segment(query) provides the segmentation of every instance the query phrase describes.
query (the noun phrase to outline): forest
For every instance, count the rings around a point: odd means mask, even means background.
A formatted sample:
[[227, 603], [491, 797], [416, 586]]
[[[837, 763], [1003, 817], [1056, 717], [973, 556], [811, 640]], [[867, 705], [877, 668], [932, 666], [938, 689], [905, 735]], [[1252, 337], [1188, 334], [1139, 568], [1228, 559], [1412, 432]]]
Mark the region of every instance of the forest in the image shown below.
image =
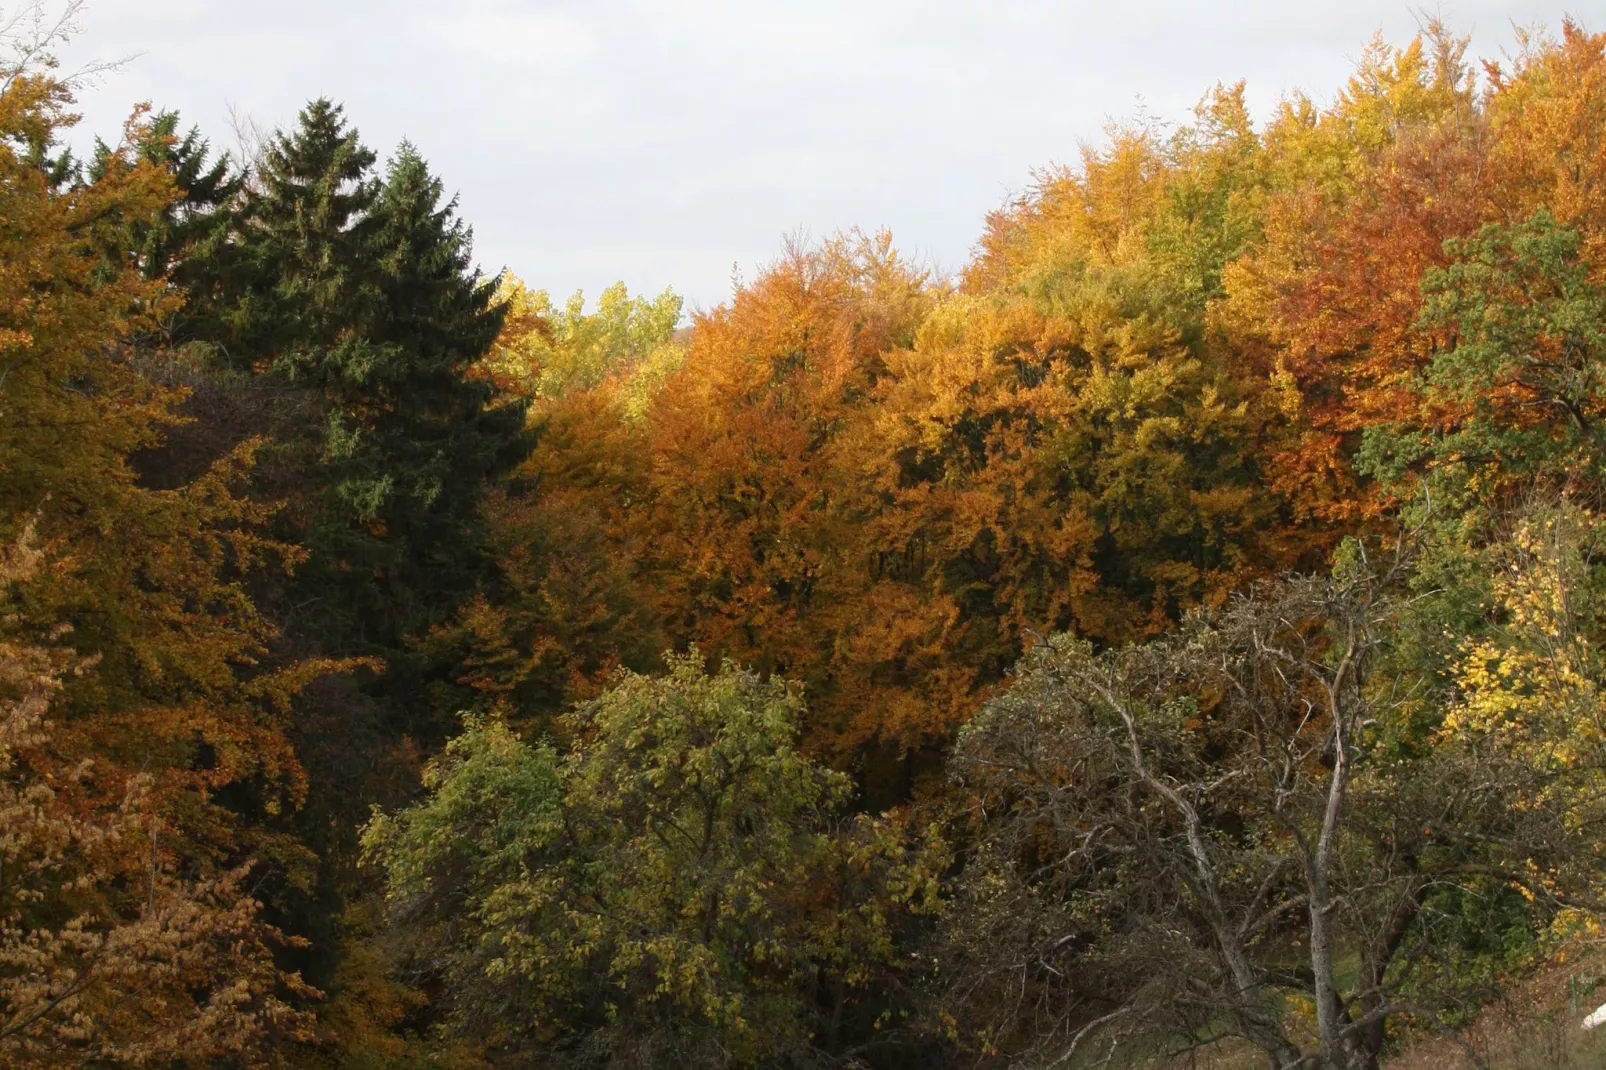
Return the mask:
[[1202, 1066], [1375, 1070], [1424, 1036], [1487, 1068], [1466, 1030], [1528, 976], [1599, 951], [1606, 911], [1606, 39], [1575, 23], [1517, 34], [1501, 62], [1475, 61], [1455, 30], [1430, 21], [1413, 41], [1371, 43], [1332, 102], [1292, 94], [1257, 124], [1240, 84], [1210, 88], [1187, 124], [1119, 123], [986, 217], [964, 270], [940, 276], [870, 231], [790, 244], [712, 310], [612, 287], [591, 305], [479, 267], [447, 180], [410, 144], [373, 149], [338, 102], [321, 99], [244, 151], [152, 104], [75, 156], [75, 92], [49, 28], [0, 64], [0, 1063], [8, 1066], [854, 1068]]

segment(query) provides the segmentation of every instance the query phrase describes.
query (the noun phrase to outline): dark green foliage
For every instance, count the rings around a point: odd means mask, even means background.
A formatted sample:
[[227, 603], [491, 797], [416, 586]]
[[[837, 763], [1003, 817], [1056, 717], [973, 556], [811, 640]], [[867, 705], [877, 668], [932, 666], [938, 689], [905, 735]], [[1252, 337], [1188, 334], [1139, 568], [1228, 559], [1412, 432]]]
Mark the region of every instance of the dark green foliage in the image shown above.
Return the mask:
[[266, 146], [244, 207], [239, 241], [253, 276], [248, 285], [231, 294], [238, 352], [230, 355], [232, 362], [254, 367], [271, 360], [286, 377], [325, 390], [345, 372], [361, 375], [365, 338], [380, 308], [369, 240], [377, 225], [372, 216], [380, 185], [370, 172], [376, 158], [344, 120], [342, 108], [320, 98], [303, 110], [296, 130], [277, 134]]
[[[168, 278], [191, 294], [191, 307], [211, 288], [217, 269], [216, 252], [227, 239], [233, 210], [244, 188], [245, 176], [226, 153], [213, 157], [208, 143], [194, 126], [180, 137], [178, 112], [161, 111], [151, 117], [149, 123], [138, 128], [133, 157], [163, 169], [171, 175], [178, 195], [155, 220], [145, 220], [130, 228], [122, 254], [133, 261], [147, 279]], [[99, 181], [115, 158], [115, 149], [98, 139], [87, 171], [90, 182]]]
[[471, 263], [471, 231], [455, 217], [456, 200], [442, 204], [442, 185], [413, 148], [405, 143], [391, 164], [377, 208], [374, 241], [386, 317], [375, 332], [390, 360], [376, 367], [368, 390], [348, 402], [354, 422], [365, 411], [372, 470], [340, 488], [357, 521], [378, 517], [391, 538], [406, 542], [409, 553], [399, 564], [392, 583], [418, 601], [406, 607], [408, 626], [437, 622], [472, 588], [478, 555], [477, 506], [491, 479], [509, 470], [528, 452], [524, 404], [498, 403], [491, 385], [468, 377], [469, 369], [489, 351], [500, 332], [505, 311], [493, 302], [497, 279], [484, 279]]
[[352, 870], [356, 825], [371, 800], [398, 800], [417, 782], [409, 737], [442, 735], [426, 699], [428, 666], [411, 645], [473, 592], [489, 569], [479, 517], [480, 500], [494, 479], [524, 456], [524, 406], [500, 402], [489, 385], [470, 374], [501, 330], [503, 311], [492, 302], [496, 279], [484, 279], [471, 262], [471, 234], [416, 151], [404, 145], [383, 175], [338, 106], [319, 100], [307, 106], [295, 128], [272, 137], [251, 175], [236, 171], [227, 157], [213, 159], [195, 131], [178, 138], [178, 117], [160, 113], [143, 134], [136, 151], [171, 174], [179, 196], [161, 217], [122, 230], [108, 248], [108, 259], [184, 290], [185, 303], [143, 344], [165, 375], [189, 387], [188, 424], [138, 461], [143, 479], [159, 487], [182, 482], [182, 472], [244, 440], [260, 439], [253, 494], [278, 506], [274, 533], [303, 552], [293, 572], [258, 573], [252, 594], [279, 632], [268, 662], [322, 655], [365, 657], [377, 671], [312, 687], [300, 700], [290, 736], [309, 783], [306, 805], [293, 815], [266, 814], [242, 792], [219, 799], [248, 821], [293, 830], [320, 860], [315, 873], [272, 867], [260, 891], [276, 921], [313, 942], [312, 956], [295, 964], [327, 986], [340, 966], [341, 916], [361, 890]]
[[491, 303], [495, 285], [471, 265], [471, 234], [416, 151], [404, 144], [382, 180], [374, 174], [375, 157], [346, 123], [340, 108], [322, 99], [307, 106], [296, 129], [273, 137], [242, 199], [229, 240], [195, 246], [183, 270], [205, 275], [213, 285], [202, 301], [214, 305], [212, 345], [218, 366], [253, 379], [278, 395], [263, 416], [280, 447], [294, 536], [311, 554], [288, 600], [297, 608], [292, 627], [326, 650], [404, 660], [407, 641], [447, 615], [472, 588], [484, 564], [476, 516], [479, 498], [490, 480], [519, 460], [525, 448], [523, 407], [497, 404], [490, 386], [468, 376], [501, 329], [503, 311]]

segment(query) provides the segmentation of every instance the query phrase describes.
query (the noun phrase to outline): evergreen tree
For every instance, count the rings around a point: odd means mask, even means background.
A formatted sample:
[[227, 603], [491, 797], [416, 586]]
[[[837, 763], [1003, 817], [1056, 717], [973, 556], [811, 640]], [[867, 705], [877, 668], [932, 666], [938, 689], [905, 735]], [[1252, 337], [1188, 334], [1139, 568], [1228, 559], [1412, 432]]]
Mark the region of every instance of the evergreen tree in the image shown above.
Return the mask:
[[[177, 196], [153, 219], [143, 219], [129, 230], [126, 251], [147, 279], [169, 278], [188, 290], [187, 281], [205, 278], [195, 268], [216, 266], [210, 255], [219, 243], [228, 240], [229, 209], [238, 205], [246, 177], [226, 152], [213, 156], [210, 144], [194, 126], [180, 137], [178, 112], [165, 110], [151, 115], [149, 122], [139, 127], [132, 157], [164, 170], [171, 176]], [[87, 172], [90, 182], [99, 181], [119, 157], [117, 150], [98, 138]]]
[[382, 656], [399, 670], [408, 639], [448, 613], [471, 589], [481, 559], [475, 516], [486, 482], [520, 458], [524, 421], [522, 407], [497, 407], [491, 387], [467, 376], [499, 334], [504, 313], [492, 302], [497, 279], [484, 279], [471, 263], [471, 234], [418, 153], [404, 144], [382, 180], [374, 174], [375, 159], [336, 105], [319, 99], [303, 110], [298, 127], [271, 140], [245, 203], [234, 246], [203, 249], [201, 256], [238, 255], [239, 268], [218, 271], [229, 290], [215, 340], [226, 363], [290, 389], [271, 430], [283, 449], [297, 539], [311, 552], [291, 603], [302, 607], [298, 628], [326, 650]]
[[[266, 438], [255, 487], [260, 498], [282, 503], [276, 534], [306, 551], [292, 576], [259, 578], [253, 591], [285, 639], [273, 656], [359, 655], [385, 670], [357, 685], [333, 682], [299, 704], [292, 739], [309, 781], [306, 806], [292, 818], [298, 835], [322, 861], [313, 881], [287, 880], [265, 890], [273, 921], [312, 942], [314, 956], [296, 963], [339, 998], [341, 917], [358, 892], [352, 868], [356, 826], [372, 801], [394, 801], [413, 786], [403, 737], [434, 734], [421, 663], [410, 642], [453, 611], [475, 587], [486, 562], [476, 512], [488, 481], [522, 456], [523, 408], [498, 406], [491, 387], [468, 376], [501, 331], [503, 312], [492, 302], [495, 286], [472, 267], [470, 233], [417, 153], [404, 146], [384, 176], [339, 107], [322, 99], [307, 106], [295, 127], [272, 138], [247, 182], [205, 163], [203, 142], [160, 134], [151, 149], [190, 196], [171, 216], [172, 235], [140, 234], [151, 263], [168, 256], [167, 278], [187, 291], [192, 313], [179, 332], [213, 357], [191, 397], [199, 435], [223, 440]], [[352, 753], [367, 759], [354, 776]]]
[[270, 355], [286, 376], [326, 391], [346, 378], [362, 381], [367, 362], [362, 328], [377, 309], [367, 246], [375, 226], [371, 216], [380, 188], [371, 172], [376, 156], [361, 144], [358, 132], [346, 124], [341, 107], [319, 98], [302, 111], [296, 130], [277, 134], [266, 147], [247, 203], [240, 240], [254, 278], [235, 297], [234, 324], [247, 357], [257, 364]]
[[481, 550], [477, 503], [492, 478], [509, 470], [527, 451], [523, 404], [498, 405], [492, 385], [469, 377], [469, 370], [488, 353], [501, 332], [506, 309], [494, 301], [500, 278], [485, 279], [472, 263], [472, 232], [456, 215], [457, 200], [443, 201], [443, 187], [411, 144], [404, 143], [391, 162], [375, 215], [374, 245], [385, 314], [377, 332], [391, 360], [375, 369], [383, 376], [366, 400], [373, 415], [365, 428], [376, 464], [365, 484], [354, 484], [347, 495], [353, 502], [371, 500], [387, 531], [408, 544], [408, 553], [391, 579], [403, 628], [436, 623], [471, 590]]
[[230, 291], [228, 280], [240, 272], [240, 246], [234, 239], [247, 175], [226, 152], [214, 156], [209, 143], [194, 126], [180, 136], [178, 112], [160, 110], [133, 131], [135, 141], [125, 149], [114, 148], [98, 138], [85, 175], [91, 183], [100, 181], [124, 154], [168, 173], [175, 195], [157, 214], [126, 220], [110, 242], [103, 271], [108, 276], [131, 266], [150, 281], [166, 280], [184, 296], [164, 308], [145, 347], [151, 350], [224, 337], [219, 299]]

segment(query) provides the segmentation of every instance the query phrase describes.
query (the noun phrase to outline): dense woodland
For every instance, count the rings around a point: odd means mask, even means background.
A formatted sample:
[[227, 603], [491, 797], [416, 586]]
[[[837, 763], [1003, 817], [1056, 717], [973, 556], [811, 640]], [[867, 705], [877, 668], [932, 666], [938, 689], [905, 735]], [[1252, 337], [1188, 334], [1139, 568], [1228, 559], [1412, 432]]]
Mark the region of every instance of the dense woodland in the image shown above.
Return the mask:
[[1482, 64], [1438, 24], [1403, 45], [1375, 42], [1330, 104], [1292, 95], [1266, 123], [1251, 122], [1241, 84], [1208, 91], [1188, 125], [1121, 125], [989, 216], [963, 273], [937, 278], [875, 233], [795, 245], [708, 312], [611, 288], [592, 306], [482, 273], [444, 181], [411, 145], [377, 154], [338, 104], [322, 99], [242, 155], [150, 107], [81, 160], [67, 150], [75, 88], [51, 61], [48, 29], [0, 73], [0, 1062], [13, 1066], [570, 1067], [945, 1067], [1129, 1065], [1209, 1050], [1275, 1069], [1378, 1067], [1403, 1035], [1454, 1034], [1525, 971], [1601, 934], [1606, 843], [1606, 38], [1571, 24], [1517, 38], [1503, 62]]

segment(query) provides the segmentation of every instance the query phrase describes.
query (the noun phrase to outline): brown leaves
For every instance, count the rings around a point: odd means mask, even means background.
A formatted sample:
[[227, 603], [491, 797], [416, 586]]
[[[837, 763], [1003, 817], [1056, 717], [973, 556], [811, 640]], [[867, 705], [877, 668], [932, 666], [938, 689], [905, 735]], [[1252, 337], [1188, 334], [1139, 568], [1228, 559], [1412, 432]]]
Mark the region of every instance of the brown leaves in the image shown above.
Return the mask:
[[245, 1058], [306, 1029], [307, 1018], [285, 999], [315, 997], [316, 991], [274, 966], [274, 949], [287, 941], [258, 918], [259, 905], [246, 890], [249, 864], [200, 881], [181, 875], [195, 864], [178, 850], [182, 836], [162, 819], [151, 775], [122, 776], [113, 768], [67, 755], [46, 717], [67, 676], [95, 672], [97, 658], [82, 658], [56, 643], [47, 645], [11, 637], [28, 626], [15, 609], [16, 588], [39, 573], [44, 560], [29, 535], [0, 554], [0, 790], [0, 1055], [22, 1066], [65, 1066], [105, 1060], [122, 1064], [199, 1064], [219, 1057]]

